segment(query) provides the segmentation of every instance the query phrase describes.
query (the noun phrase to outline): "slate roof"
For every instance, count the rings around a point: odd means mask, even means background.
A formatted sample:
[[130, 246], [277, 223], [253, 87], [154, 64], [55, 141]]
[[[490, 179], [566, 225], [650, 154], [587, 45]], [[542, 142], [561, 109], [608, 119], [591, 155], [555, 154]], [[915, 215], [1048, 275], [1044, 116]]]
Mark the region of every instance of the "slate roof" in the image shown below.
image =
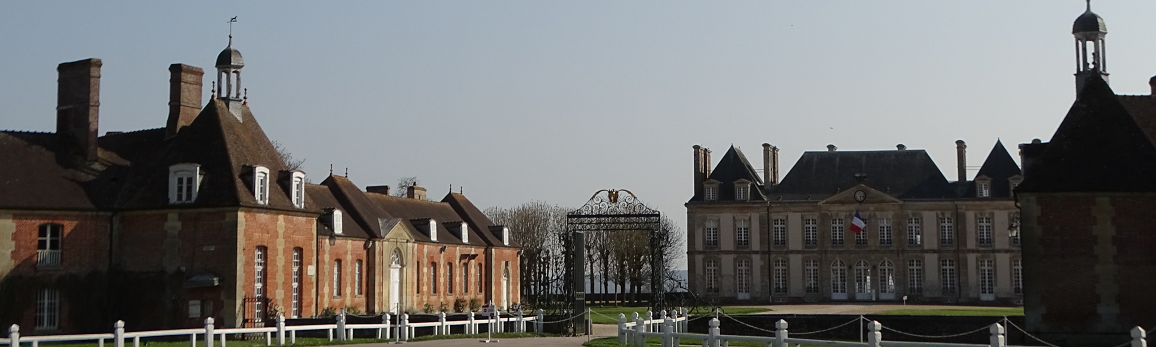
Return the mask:
[[[985, 176], [991, 179], [991, 193], [990, 198], [1012, 198], [1011, 194], [1009, 178], [1020, 174], [1021, 170], [1004, 146], [1001, 141], [998, 140], [988, 155], [980, 169], [977, 173], [975, 177]], [[968, 189], [963, 195], [967, 197], [976, 197], [976, 185], [974, 181], [970, 181], [968, 185]]]
[[821, 200], [858, 184], [855, 174], [866, 174], [863, 184], [901, 199], [931, 199], [956, 197], [958, 194], [926, 152], [922, 150], [886, 150], [882, 151], [813, 151], [805, 152], [779, 184], [769, 189], [768, 197], [772, 200]]
[[1052, 138], [1032, 160], [1017, 191], [1034, 192], [1046, 191], [1069, 192], [1156, 192], [1156, 149], [1153, 143], [1156, 104], [1150, 97], [1117, 96], [1100, 76], [1089, 78]]
[[[719, 161], [706, 179], [719, 181], [718, 190], [718, 201], [731, 201], [735, 200], [734, 182], [744, 178], [752, 183], [750, 201], [765, 201], [766, 198], [762, 191], [763, 182], [757, 172], [740, 150], [732, 145]], [[694, 196], [691, 201], [703, 201], [704, 196]]]
[[[353, 213], [349, 213], [349, 211], [339, 203], [337, 198], [333, 193], [330, 186], [323, 185], [305, 184], [306, 193], [314, 203], [314, 207], [323, 210], [333, 208], [338, 209], [342, 211], [342, 236], [362, 238], [369, 238], [370, 234], [363, 227], [355, 218]], [[323, 223], [318, 220], [318, 235], [325, 236], [334, 235], [333, 231], [327, 223]]]
[[0, 207], [5, 208], [92, 210], [97, 208], [86, 190], [87, 183], [95, 178], [78, 170], [70, 169], [65, 162], [71, 159], [56, 155], [63, 150], [57, 135], [53, 133], [39, 133], [0, 131]]
[[441, 201], [450, 205], [457, 214], [464, 217], [466, 222], [470, 224], [471, 228], [478, 230], [480, 234], [484, 235], [486, 243], [492, 246], [503, 247], [522, 247], [510, 234], [509, 241], [509, 246], [503, 246], [501, 238], [489, 231], [491, 226], [499, 226], [492, 222], [489, 218], [468, 199], [464, 195], [450, 192]]
[[[411, 220], [420, 219], [434, 219], [438, 224], [437, 233], [438, 243], [445, 243], [462, 244], [460, 238], [456, 230], [448, 230], [444, 223], [449, 222], [467, 222], [470, 235], [467, 244], [482, 247], [488, 245], [487, 241], [483, 239], [483, 235], [488, 233], [475, 227], [458, 214], [450, 204], [443, 202], [428, 201], [409, 198], [391, 196], [383, 194], [369, 192], [364, 194], [379, 207], [394, 217], [400, 218], [402, 223], [406, 224], [412, 230], [422, 230], [412, 224]], [[418, 232], [413, 235], [417, 241], [432, 242], [425, 234]]]

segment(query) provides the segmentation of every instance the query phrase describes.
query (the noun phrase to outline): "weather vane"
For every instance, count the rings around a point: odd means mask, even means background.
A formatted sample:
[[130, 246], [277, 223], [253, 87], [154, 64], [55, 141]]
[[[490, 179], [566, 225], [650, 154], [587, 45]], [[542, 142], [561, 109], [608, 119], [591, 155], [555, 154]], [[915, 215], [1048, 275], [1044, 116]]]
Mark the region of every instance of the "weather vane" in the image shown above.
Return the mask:
[[237, 16], [233, 16], [229, 21], [229, 37], [231, 40], [232, 36], [232, 31], [233, 25], [231, 24], [237, 22]]

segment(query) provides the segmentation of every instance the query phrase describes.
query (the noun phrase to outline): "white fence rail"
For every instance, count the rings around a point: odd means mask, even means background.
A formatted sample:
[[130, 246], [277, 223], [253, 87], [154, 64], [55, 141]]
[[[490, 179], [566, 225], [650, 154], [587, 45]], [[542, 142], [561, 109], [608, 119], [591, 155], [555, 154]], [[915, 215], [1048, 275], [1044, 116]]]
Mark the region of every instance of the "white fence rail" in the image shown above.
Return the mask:
[[329, 341], [352, 339], [354, 330], [376, 330], [376, 339], [394, 339], [398, 341], [406, 341], [415, 336], [415, 327], [434, 327], [434, 335], [448, 335], [452, 326], [464, 326], [465, 334], [478, 334], [484, 324], [490, 332], [504, 332], [508, 326], [515, 332], [526, 332], [527, 322], [533, 322], [535, 332], [542, 332], [544, 312], [539, 308], [536, 316], [526, 317], [520, 310], [507, 317], [491, 319], [476, 318], [473, 312], [467, 313], [467, 320], [447, 321], [445, 313], [440, 313], [438, 322], [410, 323], [408, 314], [402, 314], [397, 324], [391, 323], [391, 316], [387, 313], [383, 315], [381, 324], [346, 324], [346, 317], [344, 313], [337, 315], [334, 324], [286, 326], [284, 316], [278, 316], [276, 327], [236, 328], [215, 328], [213, 318], [206, 318], [204, 328], [125, 332], [123, 320], [116, 322], [112, 333], [102, 334], [49, 335], [41, 336], [20, 336], [20, 325], [13, 324], [9, 329], [8, 338], [0, 338], [0, 345], [15, 347], [26, 345], [38, 347], [40, 342], [97, 342], [98, 347], [105, 347], [106, 341], [111, 341], [114, 347], [125, 347], [125, 341], [130, 340], [133, 347], [140, 347], [140, 339], [151, 337], [189, 336], [190, 347], [197, 347], [198, 336], [206, 341], [204, 347], [214, 347], [219, 342], [220, 347], [227, 347], [225, 336], [229, 334], [264, 334], [266, 346], [285, 345], [287, 336], [289, 344], [295, 344], [297, 331], [317, 331], [326, 330]]
[[[987, 328], [991, 335], [989, 344], [943, 343], [931, 342], [885, 341], [882, 335], [883, 325], [877, 321], [870, 321], [867, 325], [868, 330], [865, 342], [853, 342], [813, 339], [790, 338], [788, 331], [788, 323], [781, 319], [775, 323], [776, 329], [771, 337], [753, 336], [721, 335], [719, 318], [712, 318], [709, 322], [708, 334], [687, 333], [688, 326], [686, 316], [681, 313], [672, 318], [663, 311], [659, 319], [652, 319], [652, 313], [647, 311], [645, 320], [635, 311], [629, 321], [623, 313], [618, 316], [618, 341], [621, 345], [641, 347], [646, 346], [646, 337], [656, 337], [660, 339], [662, 347], [678, 347], [681, 338], [702, 340], [702, 347], [728, 347], [730, 341], [737, 341], [761, 343], [766, 347], [786, 347], [802, 344], [820, 346], [855, 347], [1014, 347], [1006, 345], [1005, 327], [996, 323]], [[1138, 326], [1131, 330], [1132, 340], [1115, 347], [1146, 347], [1146, 331]]]

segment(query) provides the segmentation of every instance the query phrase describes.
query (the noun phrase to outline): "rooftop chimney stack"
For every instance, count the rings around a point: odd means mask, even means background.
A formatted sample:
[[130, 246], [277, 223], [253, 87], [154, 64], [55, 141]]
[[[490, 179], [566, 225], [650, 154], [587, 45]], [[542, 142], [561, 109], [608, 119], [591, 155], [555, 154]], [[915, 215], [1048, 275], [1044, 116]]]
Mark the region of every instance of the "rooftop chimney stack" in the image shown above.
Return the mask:
[[693, 147], [693, 184], [695, 196], [701, 196], [703, 189], [703, 183], [705, 180], [705, 172], [703, 162], [703, 148], [698, 145], [694, 145]]
[[778, 176], [778, 148], [767, 143], [763, 143], [764, 153], [764, 185], [772, 185], [777, 184]]
[[908, 148], [903, 144], [897, 144], [896, 147], [898, 151], [904, 151]]
[[383, 185], [379, 186], [367, 186], [366, 189], [367, 192], [378, 193], [378, 194], [389, 195], [390, 193], [390, 186], [386, 185]]
[[1149, 80], [1150, 90], [1151, 88], [1151, 93], [1150, 93], [1152, 97], [1156, 98], [1156, 75]]
[[407, 193], [406, 197], [412, 199], [422, 200], [426, 200], [426, 189], [418, 186], [415, 184], [407, 188]]
[[58, 64], [58, 77], [57, 135], [62, 135], [87, 162], [93, 162], [97, 159], [100, 79], [100, 71], [102, 64], [101, 59], [92, 58], [78, 61]]
[[166, 138], [170, 138], [176, 135], [181, 128], [192, 123], [201, 110], [203, 79], [204, 71], [200, 68], [183, 64], [173, 64], [169, 66], [170, 76], [170, 89], [169, 114], [166, 127]]
[[827, 146], [827, 150], [830, 152], [834, 152], [838, 149], [837, 148], [836, 146], [832, 144], [828, 144]]
[[966, 163], [966, 143], [962, 140], [956, 140], [957, 160], [957, 164], [958, 182], [967, 182]]

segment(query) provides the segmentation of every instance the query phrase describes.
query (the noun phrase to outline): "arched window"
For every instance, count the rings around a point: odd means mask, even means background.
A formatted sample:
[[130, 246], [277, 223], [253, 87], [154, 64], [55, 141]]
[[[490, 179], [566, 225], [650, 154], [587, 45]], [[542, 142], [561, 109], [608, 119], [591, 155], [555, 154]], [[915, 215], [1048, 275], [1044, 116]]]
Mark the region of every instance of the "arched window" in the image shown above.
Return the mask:
[[334, 297], [341, 297], [341, 260], [337, 258], [334, 262], [333, 269], [332, 289]]
[[470, 282], [469, 273], [469, 266], [468, 262], [462, 265], [462, 294], [469, 294], [469, 280]]
[[453, 267], [453, 263], [446, 263], [447, 268], [446, 275], [447, 275], [446, 280], [446, 289], [447, 287], [446, 293], [450, 295], [454, 294], [454, 284], [453, 280], [454, 278]]
[[855, 265], [855, 282], [856, 292], [861, 294], [870, 292], [871, 285], [870, 280], [870, 266], [868, 262], [864, 260], [858, 260]]
[[362, 262], [361, 260], [356, 260], [355, 265], [355, 283], [354, 281], [355, 289], [355, 295], [360, 296], [363, 294], [362, 283], [363, 282], [362, 277], [363, 273]]
[[786, 295], [788, 292], [788, 278], [787, 261], [784, 259], [777, 259], [774, 261], [773, 288], [774, 294], [781, 295]]
[[269, 170], [262, 166], [254, 166], [253, 189], [254, 196], [258, 204], [266, 205], [268, 204], [269, 188]]
[[423, 285], [421, 281], [423, 277], [421, 273], [422, 267], [419, 262], [415, 262], [416, 280], [416, 285], [417, 291], [416, 289], [417, 294], [421, 294]]
[[922, 293], [923, 276], [922, 261], [917, 259], [912, 259], [908, 261], [908, 288], [907, 293], [916, 294]]
[[484, 294], [485, 290], [484, 279], [484, 268], [483, 264], [479, 262], [478, 266], [477, 264], [478, 292], [480, 294]]
[[879, 290], [881, 294], [891, 294], [895, 293], [894, 272], [894, 266], [892, 262], [888, 260], [885, 260], [879, 264], [878, 272], [879, 284]]
[[46, 224], [41, 224], [39, 227], [37, 243], [37, 268], [55, 268], [60, 267], [62, 263], [61, 242], [63, 226], [59, 224], [51, 223]]
[[254, 261], [254, 296], [255, 300], [254, 309], [254, 319], [257, 321], [262, 321], [264, 317], [265, 311], [266, 283], [266, 266], [267, 248], [264, 246], [258, 246], [255, 248]]
[[199, 164], [187, 163], [171, 165], [169, 171], [169, 196], [170, 204], [190, 203], [195, 201], [197, 196], [202, 175]]
[[941, 259], [940, 262], [942, 291], [944, 295], [951, 294], [955, 294], [957, 290], [957, 284], [955, 260], [951, 259]]
[[437, 278], [438, 278], [437, 274], [438, 270], [436, 262], [430, 262], [430, 286], [432, 295], [437, 295]]
[[834, 298], [838, 294], [842, 294], [844, 299], [847, 292], [847, 266], [842, 260], [835, 260], [831, 265], [831, 292]]
[[299, 247], [293, 249], [292, 270], [292, 291], [291, 314], [291, 318], [298, 318], [301, 314], [301, 300], [302, 286], [301, 282], [302, 276], [303, 249]]

